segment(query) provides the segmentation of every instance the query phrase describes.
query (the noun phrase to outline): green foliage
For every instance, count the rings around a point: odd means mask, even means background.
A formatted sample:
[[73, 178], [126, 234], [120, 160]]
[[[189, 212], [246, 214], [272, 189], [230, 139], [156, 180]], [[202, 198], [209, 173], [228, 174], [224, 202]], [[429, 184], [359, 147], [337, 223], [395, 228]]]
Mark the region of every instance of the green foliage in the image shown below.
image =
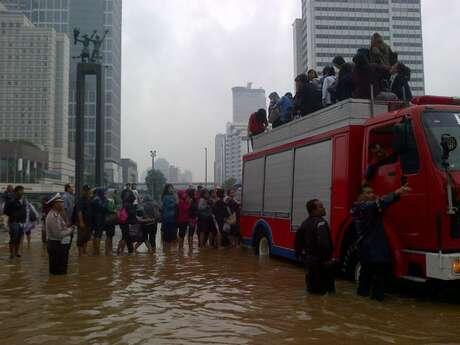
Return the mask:
[[222, 186], [224, 190], [228, 190], [233, 188], [237, 181], [235, 178], [231, 177], [225, 181], [224, 182]]
[[166, 183], [166, 179], [164, 175], [158, 170], [150, 170], [147, 175], [145, 181], [146, 184], [150, 195], [154, 195], [154, 199], [156, 200], [160, 200], [160, 197], [164, 187]]

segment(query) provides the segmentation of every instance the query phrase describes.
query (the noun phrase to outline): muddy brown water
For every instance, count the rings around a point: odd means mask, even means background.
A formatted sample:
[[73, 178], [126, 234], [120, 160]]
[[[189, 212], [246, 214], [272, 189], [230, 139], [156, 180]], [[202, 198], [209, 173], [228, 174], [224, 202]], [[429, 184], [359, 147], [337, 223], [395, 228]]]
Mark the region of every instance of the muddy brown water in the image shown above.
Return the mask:
[[6, 234], [2, 232], [0, 250], [0, 344], [101, 344], [235, 344], [460, 344], [460, 305], [390, 295], [383, 304], [354, 296], [354, 284], [343, 281], [337, 281], [337, 295], [321, 297], [307, 295], [304, 291], [303, 269], [287, 261], [255, 257], [248, 249], [213, 250], [183, 249], [172, 248], [164, 251], [159, 245], [156, 254], [140, 253], [132, 256], [112, 257], [105, 256], [77, 258], [74, 248], [71, 254], [68, 276], [49, 277], [46, 253], [36, 235], [30, 249], [24, 248], [22, 259], [10, 261], [7, 254]]

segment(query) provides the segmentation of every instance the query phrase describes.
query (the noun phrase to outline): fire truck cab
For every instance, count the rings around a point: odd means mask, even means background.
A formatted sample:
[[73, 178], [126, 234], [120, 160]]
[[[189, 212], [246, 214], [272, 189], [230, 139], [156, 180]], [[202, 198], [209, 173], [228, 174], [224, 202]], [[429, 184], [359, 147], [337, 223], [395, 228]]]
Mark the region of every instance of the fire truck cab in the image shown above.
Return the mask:
[[383, 195], [394, 191], [407, 181], [412, 190], [384, 212], [385, 229], [393, 257], [393, 272], [396, 277], [423, 282], [429, 279], [450, 280], [460, 279], [460, 148], [456, 150], [456, 138], [460, 137], [460, 102], [454, 98], [426, 96], [415, 98], [410, 105], [389, 111], [389, 104], [372, 104], [367, 100], [350, 99], [340, 102], [253, 138], [253, 151], [243, 158], [243, 181], [241, 227], [243, 241], [260, 255], [269, 254], [294, 259], [294, 240], [296, 231], [307, 215], [305, 204], [310, 199], [319, 198], [325, 205], [334, 245], [334, 256], [341, 261], [344, 273], [352, 279], [360, 266], [356, 246], [357, 235], [350, 214], [351, 205], [356, 199], [369, 167], [377, 160], [371, 149], [377, 145], [385, 157], [393, 157], [377, 168], [367, 182], [373, 187], [377, 195]]

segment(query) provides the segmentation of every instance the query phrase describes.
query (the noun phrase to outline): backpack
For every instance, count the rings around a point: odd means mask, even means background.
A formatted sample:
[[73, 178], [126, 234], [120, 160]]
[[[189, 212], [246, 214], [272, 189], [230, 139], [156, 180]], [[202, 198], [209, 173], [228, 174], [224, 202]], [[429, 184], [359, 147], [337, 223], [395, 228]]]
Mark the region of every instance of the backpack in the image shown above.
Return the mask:
[[270, 107], [269, 112], [268, 121], [273, 124], [274, 123], [280, 119], [280, 111], [278, 106], [276, 105]]
[[124, 225], [122, 224], [126, 224], [128, 220], [128, 213], [126, 209], [126, 208], [122, 207], [117, 213], [118, 223]]

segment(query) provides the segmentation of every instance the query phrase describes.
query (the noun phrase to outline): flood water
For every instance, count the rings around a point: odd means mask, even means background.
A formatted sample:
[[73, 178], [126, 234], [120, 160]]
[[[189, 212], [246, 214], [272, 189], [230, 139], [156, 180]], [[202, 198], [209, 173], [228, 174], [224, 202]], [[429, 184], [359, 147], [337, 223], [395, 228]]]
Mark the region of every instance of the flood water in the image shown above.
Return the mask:
[[155, 254], [140, 253], [136, 255], [119, 257], [77, 257], [74, 250], [71, 255], [68, 276], [49, 277], [47, 256], [36, 234], [30, 249], [24, 248], [22, 259], [9, 261], [5, 233], [0, 234], [0, 344], [272, 344], [460, 344], [460, 306], [456, 304], [421, 300], [414, 297], [389, 296], [383, 304], [355, 296], [353, 283], [337, 281], [337, 295], [321, 297], [307, 295], [304, 291], [304, 277], [302, 268], [286, 261], [256, 257], [248, 249], [200, 250], [162, 250], [159, 246]]

